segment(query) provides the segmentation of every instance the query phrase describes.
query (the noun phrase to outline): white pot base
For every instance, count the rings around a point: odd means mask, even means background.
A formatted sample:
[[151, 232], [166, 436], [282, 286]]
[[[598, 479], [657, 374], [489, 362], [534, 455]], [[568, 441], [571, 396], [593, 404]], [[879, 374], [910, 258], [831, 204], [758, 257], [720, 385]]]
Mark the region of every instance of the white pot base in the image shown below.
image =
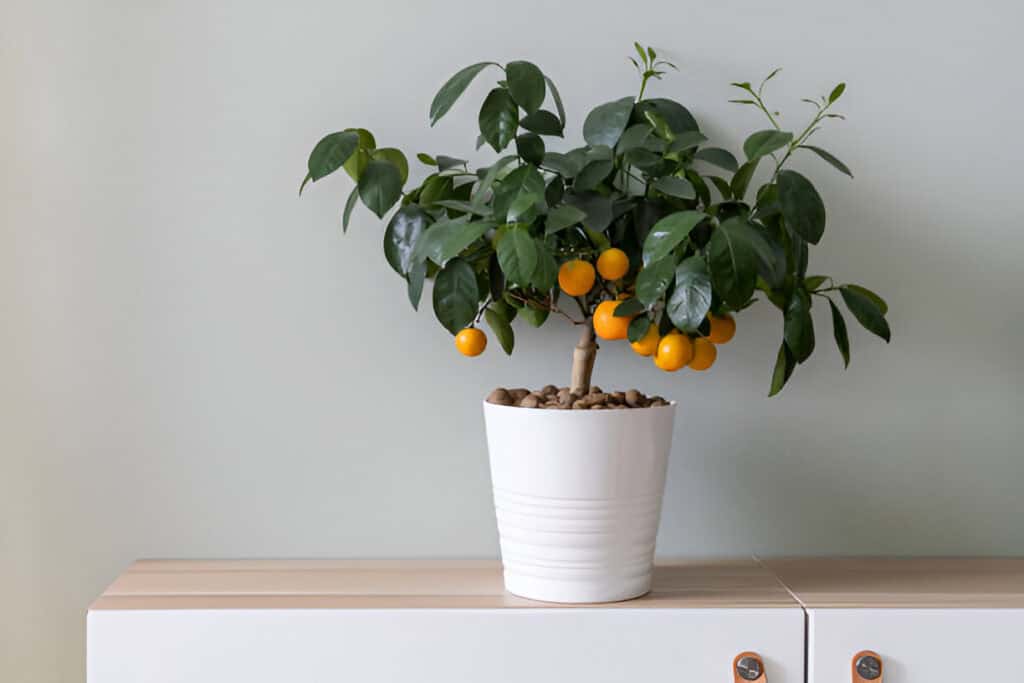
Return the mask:
[[568, 604], [608, 603], [633, 599], [649, 593], [651, 587], [651, 574], [634, 579], [617, 580], [612, 584], [605, 582], [587, 582], [576, 580], [558, 580], [518, 574], [505, 570], [504, 579], [506, 591], [517, 596], [539, 601]]
[[559, 411], [500, 406], [484, 403], [493, 490], [506, 589], [513, 594], [534, 600], [568, 603], [613, 602], [635, 598], [649, 591], [675, 408], [674, 404], [654, 408], [600, 411]]

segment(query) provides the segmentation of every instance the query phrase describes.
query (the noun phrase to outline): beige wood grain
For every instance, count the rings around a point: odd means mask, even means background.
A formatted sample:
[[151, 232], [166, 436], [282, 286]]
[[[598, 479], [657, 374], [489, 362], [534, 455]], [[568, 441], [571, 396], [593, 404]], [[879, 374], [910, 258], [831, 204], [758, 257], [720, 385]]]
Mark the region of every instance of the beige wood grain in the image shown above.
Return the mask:
[[1024, 608], [1024, 558], [866, 558], [803, 558], [763, 559], [762, 564], [777, 575], [779, 579], [803, 605], [809, 608]]
[[[311, 608], [549, 608], [555, 606], [511, 596], [503, 591], [500, 563], [493, 561], [347, 561], [321, 560], [159, 561], [148, 560], [132, 564], [93, 605], [92, 609]], [[637, 608], [683, 608], [796, 607], [796, 603], [773, 576], [751, 559], [727, 559], [669, 562], [657, 566], [652, 591], [641, 599], [601, 606]]]

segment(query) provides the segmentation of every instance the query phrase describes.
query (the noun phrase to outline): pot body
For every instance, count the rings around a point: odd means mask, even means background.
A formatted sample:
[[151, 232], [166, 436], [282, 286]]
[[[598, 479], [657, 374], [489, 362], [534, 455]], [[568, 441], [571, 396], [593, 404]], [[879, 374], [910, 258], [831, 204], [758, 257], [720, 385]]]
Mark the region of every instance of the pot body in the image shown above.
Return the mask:
[[500, 406], [484, 402], [484, 411], [493, 489], [506, 588], [510, 593], [537, 600], [570, 603], [609, 602], [635, 598], [649, 591], [676, 404], [651, 408], [595, 411], [551, 410]]

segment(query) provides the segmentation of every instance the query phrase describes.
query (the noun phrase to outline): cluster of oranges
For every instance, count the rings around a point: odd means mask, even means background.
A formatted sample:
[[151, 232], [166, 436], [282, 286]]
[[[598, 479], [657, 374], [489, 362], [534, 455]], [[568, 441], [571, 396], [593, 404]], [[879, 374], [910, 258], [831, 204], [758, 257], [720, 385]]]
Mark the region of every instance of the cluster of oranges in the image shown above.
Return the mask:
[[[633, 350], [641, 356], [653, 357], [654, 364], [663, 371], [673, 372], [685, 367], [700, 371], [706, 370], [714, 364], [717, 356], [716, 345], [727, 343], [734, 337], [736, 326], [734, 319], [728, 315], [708, 315], [710, 330], [707, 336], [691, 337], [675, 328], [663, 336], [659, 333], [657, 325], [651, 324], [643, 338], [630, 344]], [[588, 261], [576, 259], [562, 263], [558, 273], [558, 283], [563, 292], [571, 296], [585, 296], [593, 287], [598, 273], [605, 281], [614, 281], [626, 276], [630, 267], [628, 256], [621, 249], [611, 248], [600, 253], [595, 266]], [[618, 340], [627, 338], [631, 317], [614, 315], [616, 310], [626, 295], [620, 295], [619, 299], [603, 301], [596, 308], [592, 319], [595, 335], [606, 340]], [[466, 356], [476, 356], [484, 351], [487, 341], [485, 333], [477, 328], [465, 328], [456, 335], [455, 347]]]

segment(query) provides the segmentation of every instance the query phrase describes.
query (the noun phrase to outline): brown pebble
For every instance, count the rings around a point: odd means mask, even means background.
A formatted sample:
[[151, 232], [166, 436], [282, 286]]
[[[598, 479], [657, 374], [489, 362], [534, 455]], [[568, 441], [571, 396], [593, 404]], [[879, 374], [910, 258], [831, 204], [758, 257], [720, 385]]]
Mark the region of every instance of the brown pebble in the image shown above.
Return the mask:
[[625, 401], [628, 405], [632, 407], [636, 407], [639, 402], [641, 397], [640, 392], [634, 389], [630, 389], [625, 392]]
[[590, 407], [591, 410], [602, 410], [606, 409], [606, 406], [602, 404], [595, 404]]
[[508, 392], [512, 398], [517, 403], [530, 393], [528, 389], [522, 388], [514, 388], [508, 390]]
[[575, 401], [571, 404], [572, 409], [586, 409], [590, 406], [581, 399]]
[[550, 384], [543, 387], [540, 392], [543, 395], [547, 396], [556, 394], [559, 389], [555, 386]]
[[602, 393], [593, 393], [586, 398], [593, 404], [603, 404], [607, 402], [609, 397], [608, 394]]
[[659, 397], [654, 398], [656, 399], [651, 400], [649, 407], [654, 407], [667, 406], [668, 402], [663, 399]]
[[512, 397], [506, 389], [502, 388], [497, 388], [488, 395], [487, 402], [499, 405], [510, 406], [514, 403]]
[[617, 392], [613, 392], [609, 394], [611, 400], [619, 402], [624, 402], [625, 398], [624, 392], [619, 391]]
[[592, 386], [589, 391], [590, 394], [598, 394], [603, 393], [601, 388], [598, 386]]
[[519, 405], [520, 407], [529, 408], [534, 408], [538, 407], [539, 403], [538, 399], [535, 395], [529, 394], [520, 400]]

